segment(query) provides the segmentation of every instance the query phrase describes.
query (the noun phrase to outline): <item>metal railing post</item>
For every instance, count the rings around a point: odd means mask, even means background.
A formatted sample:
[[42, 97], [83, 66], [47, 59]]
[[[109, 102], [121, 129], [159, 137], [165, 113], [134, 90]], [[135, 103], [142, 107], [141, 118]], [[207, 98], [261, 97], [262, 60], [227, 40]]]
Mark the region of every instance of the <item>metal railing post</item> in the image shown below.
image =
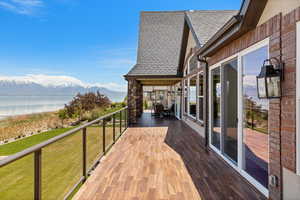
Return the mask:
[[122, 111], [120, 111], [120, 136], [122, 133]]
[[115, 134], [115, 113], [113, 116], [113, 141], [115, 144], [116, 139]]
[[42, 183], [41, 176], [41, 164], [42, 166], [41, 159], [41, 149], [38, 149], [38, 150], [34, 152], [34, 200], [40, 200], [41, 198], [41, 181]]
[[103, 125], [102, 123], [103, 127], [103, 132], [102, 130], [103, 136], [102, 135], [103, 143], [103, 153], [105, 154], [106, 149], [105, 151], [106, 148], [104, 147], [106, 146], [105, 141], [106, 143], [105, 138], [105, 134], [106, 136], [105, 131], [105, 119], [103, 119]]
[[81, 129], [83, 130], [82, 135], [82, 143], [83, 147], [82, 145], [83, 151], [83, 158], [82, 163], [83, 161], [82, 165], [83, 163], [83, 178], [84, 176], [83, 183], [87, 178], [87, 166], [86, 168], [87, 162], [87, 158], [86, 143], [86, 128]]

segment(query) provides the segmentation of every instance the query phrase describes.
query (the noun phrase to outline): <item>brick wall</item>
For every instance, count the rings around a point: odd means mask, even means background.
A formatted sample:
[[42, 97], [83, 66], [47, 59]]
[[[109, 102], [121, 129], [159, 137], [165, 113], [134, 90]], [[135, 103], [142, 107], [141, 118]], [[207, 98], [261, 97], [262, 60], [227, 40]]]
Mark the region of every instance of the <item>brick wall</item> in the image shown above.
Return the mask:
[[283, 96], [281, 104], [282, 108], [282, 113], [281, 111], [282, 119], [281, 133], [282, 135], [282, 141], [281, 145], [282, 149], [282, 165], [286, 168], [294, 172], [296, 171], [296, 22], [300, 20], [300, 7], [283, 17], [282, 24], [282, 58], [285, 63], [285, 80], [283, 86]]
[[279, 187], [269, 187], [270, 199], [282, 199], [282, 166], [294, 172], [296, 171], [296, 104], [296, 22], [300, 20], [300, 8], [299, 8], [284, 16], [278, 14], [265, 23], [250, 31], [217, 52], [215, 55], [208, 59], [209, 65], [210, 66], [219, 62], [226, 58], [235, 54], [268, 37], [270, 40], [269, 52], [271, 57], [276, 57], [280, 59], [285, 63], [284, 76], [284, 80], [282, 86], [282, 98], [270, 100], [269, 109], [269, 155], [270, 159], [269, 168], [269, 174], [275, 174], [279, 179]]
[[128, 103], [127, 101], [128, 105], [129, 123], [132, 124], [137, 123], [137, 120], [141, 115], [143, 111], [143, 88], [139, 81], [138, 81], [134, 79], [128, 79]]

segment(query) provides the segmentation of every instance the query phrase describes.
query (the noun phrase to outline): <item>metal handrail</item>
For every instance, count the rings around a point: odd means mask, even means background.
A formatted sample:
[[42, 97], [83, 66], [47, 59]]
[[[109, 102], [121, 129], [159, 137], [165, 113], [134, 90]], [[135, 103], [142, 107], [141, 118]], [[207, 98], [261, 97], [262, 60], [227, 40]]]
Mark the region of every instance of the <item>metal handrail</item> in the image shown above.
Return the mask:
[[66, 133], [59, 135], [48, 140], [39, 144], [33, 146], [15, 154], [7, 157], [1, 160], [0, 161], [0, 167], [2, 167], [10, 163], [34, 152], [47, 146], [64, 138], [75, 133], [76, 133], [84, 128], [85, 128], [113, 115], [127, 109], [127, 107], [125, 107], [121, 109], [112, 113], [110, 113], [92, 121], [82, 125], [78, 127], [66, 132]]
[[[75, 184], [73, 188], [69, 191], [65, 197], [65, 199], [76, 189], [79, 184], [85, 181], [88, 175], [95, 167], [99, 163], [102, 156], [100, 156], [96, 162], [92, 166], [89, 170], [86, 167], [86, 128], [96, 123], [103, 121], [103, 154], [105, 155], [108, 150], [109, 150], [111, 146], [106, 149], [105, 140], [105, 118], [113, 117], [113, 145], [119, 137], [115, 139], [115, 127], [116, 119], [115, 121], [116, 114], [120, 113], [120, 136], [128, 127], [128, 107], [125, 107], [117, 111], [107, 114], [96, 119], [64, 133], [39, 144], [33, 146], [15, 154], [7, 157], [1, 160], [0, 161], [0, 168], [5, 166], [30, 154], [34, 152], [34, 199], [41, 200], [41, 165], [42, 149], [47, 146], [73, 134], [77, 133], [82, 130], [82, 136], [83, 146], [82, 144], [83, 152], [83, 173], [78, 183]], [[125, 117], [124, 115], [125, 124], [125, 128], [122, 133], [122, 111], [125, 111]]]

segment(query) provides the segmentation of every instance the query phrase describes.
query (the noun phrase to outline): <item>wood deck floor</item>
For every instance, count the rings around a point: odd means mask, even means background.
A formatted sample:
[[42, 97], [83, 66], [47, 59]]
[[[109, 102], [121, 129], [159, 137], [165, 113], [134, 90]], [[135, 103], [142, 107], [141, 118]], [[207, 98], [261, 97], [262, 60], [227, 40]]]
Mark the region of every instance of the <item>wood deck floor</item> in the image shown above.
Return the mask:
[[246, 200], [265, 199], [265, 197], [256, 190], [213, 152], [204, 150], [201, 144], [202, 140], [198, 134], [180, 121], [172, 119], [168, 120], [155, 119], [145, 113], [139, 124], [128, 129], [106, 157], [95, 170], [92, 175], [77, 193], [74, 199], [93, 200], [142, 200], [146, 199], [153, 200], [166, 200], [170, 199], [179, 200], [190, 200], [207, 199], [212, 200], [241, 199]]

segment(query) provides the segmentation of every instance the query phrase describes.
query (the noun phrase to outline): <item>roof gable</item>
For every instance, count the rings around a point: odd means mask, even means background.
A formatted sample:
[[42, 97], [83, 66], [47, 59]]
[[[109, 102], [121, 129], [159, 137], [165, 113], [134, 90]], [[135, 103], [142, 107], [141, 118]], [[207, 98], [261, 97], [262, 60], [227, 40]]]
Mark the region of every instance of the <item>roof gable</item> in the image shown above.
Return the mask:
[[129, 72], [125, 77], [132, 76], [182, 76], [182, 71], [189, 38], [189, 32], [191, 32], [196, 42], [197, 47], [201, 46], [220, 28], [226, 23], [228, 19], [238, 12], [236, 11], [226, 11], [222, 10], [210, 11], [205, 11], [175, 11], [153, 12], [141, 12], [140, 19], [139, 39], [138, 48], [137, 63]]
[[199, 10], [197, 11], [186, 11], [186, 19], [189, 26], [192, 32], [197, 43], [198, 47], [200, 47], [206, 43], [227, 21], [231, 18], [238, 13], [238, 10]]
[[184, 12], [180, 11], [176, 12], [142, 12], [141, 17], [138, 50], [137, 63], [133, 69], [128, 74], [141, 75], [177, 75], [177, 71], [179, 64], [179, 58], [180, 54], [184, 23]]

